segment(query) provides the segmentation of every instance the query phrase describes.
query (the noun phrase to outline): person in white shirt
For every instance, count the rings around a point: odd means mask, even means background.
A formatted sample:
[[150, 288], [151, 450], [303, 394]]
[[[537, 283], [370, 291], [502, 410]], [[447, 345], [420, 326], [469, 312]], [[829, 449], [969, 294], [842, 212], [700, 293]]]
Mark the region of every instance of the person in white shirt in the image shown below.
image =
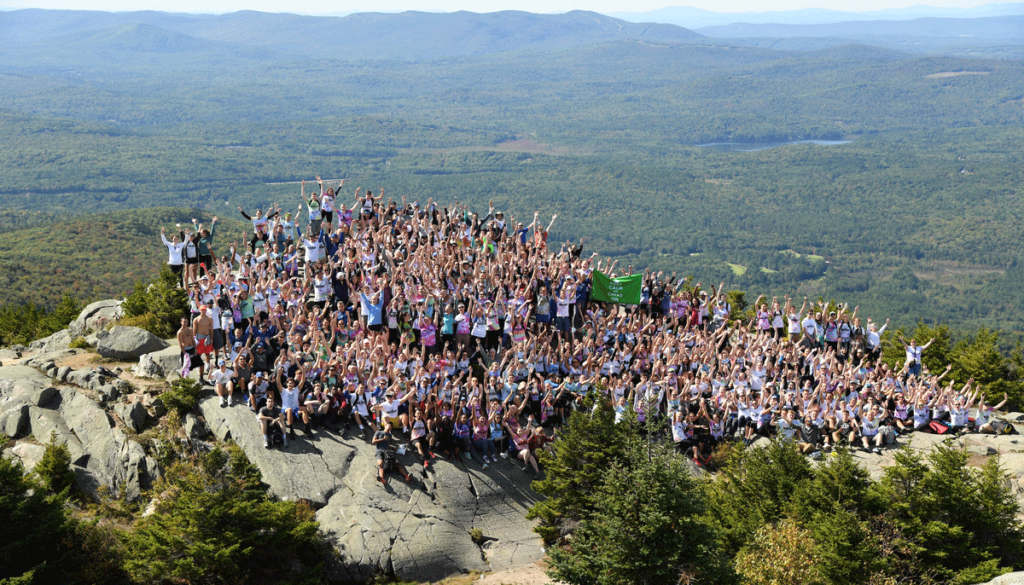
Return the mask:
[[805, 340], [807, 340], [811, 347], [817, 347], [817, 339], [819, 331], [819, 326], [817, 321], [811, 313], [808, 313], [807, 317], [802, 322], [803, 336]]
[[165, 229], [161, 227], [161, 238], [164, 245], [168, 248], [169, 254], [168, 264], [174, 274], [178, 277], [179, 281], [182, 279], [183, 275], [184, 264], [182, 256], [185, 245], [185, 243], [181, 242], [178, 235], [173, 236], [171, 241], [166, 240]]
[[314, 236], [311, 230], [307, 236], [300, 242], [305, 251], [305, 261], [307, 265], [313, 264], [320, 260], [323, 250], [323, 245], [319, 238]]
[[[281, 396], [281, 406], [287, 421], [288, 430], [288, 437], [295, 439], [294, 423], [296, 417], [301, 417], [304, 425], [303, 431], [312, 438], [313, 433], [309, 425], [309, 414], [306, 409], [302, 408], [300, 404], [300, 392], [295, 380], [290, 378], [287, 380], [286, 385], [282, 385], [282, 376], [283, 368], [278, 368], [276, 377]], [[305, 376], [300, 374], [300, 380]]]
[[878, 360], [881, 355], [881, 336], [891, 321], [887, 319], [885, 324], [881, 328], [877, 328], [876, 324], [871, 322], [869, 318], [868, 332], [865, 339], [867, 348], [869, 352], [869, 360], [874, 362]]
[[238, 403], [234, 396], [234, 382], [233, 384], [234, 372], [226, 367], [226, 363], [222, 358], [217, 362], [218, 368], [210, 376], [212, 383], [213, 381], [215, 391], [220, 398], [220, 406], [225, 407]]

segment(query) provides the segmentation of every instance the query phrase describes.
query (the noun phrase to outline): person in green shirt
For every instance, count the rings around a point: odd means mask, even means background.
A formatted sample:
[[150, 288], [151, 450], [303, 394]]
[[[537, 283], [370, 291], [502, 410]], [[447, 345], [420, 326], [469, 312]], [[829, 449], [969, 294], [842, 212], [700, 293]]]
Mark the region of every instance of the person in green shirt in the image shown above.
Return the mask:
[[192, 218], [192, 222], [196, 229], [198, 236], [197, 243], [199, 262], [203, 275], [208, 274], [213, 266], [212, 246], [216, 229], [217, 217], [213, 217], [211, 223], [210, 229], [206, 229], [198, 222], [196, 218]]

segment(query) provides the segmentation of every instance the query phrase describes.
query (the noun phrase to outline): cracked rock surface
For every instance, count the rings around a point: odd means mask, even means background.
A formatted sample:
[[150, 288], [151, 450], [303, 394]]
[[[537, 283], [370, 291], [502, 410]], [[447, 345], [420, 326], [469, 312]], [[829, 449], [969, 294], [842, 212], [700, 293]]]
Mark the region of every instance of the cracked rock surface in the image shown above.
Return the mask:
[[[140, 444], [128, 438], [113, 422], [98, 402], [73, 388], [64, 386], [54, 387], [52, 379], [28, 365], [0, 366], [0, 420], [10, 438], [32, 435], [40, 442], [46, 442], [54, 432], [58, 443], [68, 445], [78, 487], [94, 497], [103, 490], [113, 495], [123, 492], [130, 501], [137, 500], [159, 472], [156, 461], [148, 456]], [[12, 454], [33, 465], [34, 450], [29, 447], [21, 447], [22, 453], [12, 450]]]
[[[529, 485], [533, 475], [505, 459], [483, 471], [475, 462], [464, 460], [452, 463], [436, 458], [425, 471], [420, 458], [410, 452], [398, 458], [414, 477], [409, 484], [392, 472], [386, 487], [376, 481], [375, 448], [369, 443], [370, 435], [354, 426], [346, 433], [316, 426], [312, 439], [296, 427], [297, 436], [286, 449], [266, 450], [255, 414], [242, 404], [221, 408], [215, 395], [202, 400], [200, 407], [211, 431], [221, 440], [230, 437], [246, 452], [276, 496], [290, 500], [307, 500], [315, 507], [322, 530], [339, 553], [340, 564], [330, 569], [332, 581], [365, 581], [382, 572], [404, 579], [431, 581], [470, 571], [502, 571], [531, 565], [543, 556], [542, 544], [523, 515], [538, 498]], [[474, 543], [469, 532], [478, 527], [487, 541], [481, 547]]]

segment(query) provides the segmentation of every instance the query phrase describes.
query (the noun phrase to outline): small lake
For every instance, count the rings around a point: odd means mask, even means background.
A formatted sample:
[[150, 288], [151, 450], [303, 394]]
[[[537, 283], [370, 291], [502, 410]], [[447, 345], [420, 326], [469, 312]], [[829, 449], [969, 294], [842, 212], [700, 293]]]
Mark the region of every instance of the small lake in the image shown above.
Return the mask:
[[848, 140], [795, 140], [797, 141], [773, 142], [717, 142], [695, 145], [701, 148], [709, 148], [724, 152], [754, 152], [783, 146], [796, 145], [807, 145], [832, 146], [846, 144], [853, 142]]

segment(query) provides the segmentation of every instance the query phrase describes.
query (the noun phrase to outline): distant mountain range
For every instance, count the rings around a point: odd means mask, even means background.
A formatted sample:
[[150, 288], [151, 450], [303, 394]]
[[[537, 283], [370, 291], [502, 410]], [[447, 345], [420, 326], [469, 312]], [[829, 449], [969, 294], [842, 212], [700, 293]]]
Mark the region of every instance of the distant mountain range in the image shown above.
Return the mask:
[[675, 25], [630, 23], [593, 12], [575, 11], [558, 15], [544, 15], [515, 11], [480, 14], [467, 12], [443, 13], [410, 12], [396, 13], [363, 13], [340, 17], [324, 17], [244, 11], [222, 15], [179, 14], [148, 11], [134, 12], [54, 11], [29, 9], [0, 13], [0, 45], [48, 47], [61, 44], [94, 43], [108, 47], [135, 43], [141, 51], [186, 52], [202, 51], [216, 47], [256, 47], [278, 53], [337, 59], [430, 59], [498, 53], [523, 49], [544, 50], [630, 39], [658, 42], [686, 42], [701, 38], [697, 33]]
[[[148, 55], [168, 65], [189, 66], [179, 58], [170, 62], [160, 55], [192, 55], [192, 60], [236, 58], [253, 61], [303, 59], [418, 61], [468, 57], [518, 51], [549, 51], [627, 40], [655, 43], [748, 46], [785, 50], [816, 50], [848, 44], [864, 44], [909, 52], [979, 57], [1024, 58], [1024, 4], [1001, 4], [962, 10], [922, 7], [866, 13], [814, 10], [726, 15], [687, 8], [669, 8], [638, 15], [661, 22], [633, 22], [592, 12], [574, 11], [563, 14], [539, 14], [517, 11], [487, 13], [453, 12], [358, 13], [342, 17], [301, 15], [244, 11], [220, 15], [187, 14], [149, 11], [127, 12], [31, 10], [0, 11], [0, 57], [24, 72], [55, 57], [68, 71], [100, 54], [118, 60], [126, 50]], [[999, 16], [968, 18], [903, 18], [924, 13], [948, 14], [952, 11], [968, 15], [1005, 13]], [[703, 14], [705, 23], [720, 23], [693, 30], [666, 21], [702, 22]], [[856, 20], [818, 24], [799, 24], [791, 21], [851, 18]], [[750, 18], [750, 22], [723, 23], [725, 18]], [[864, 15], [877, 15], [880, 20], [863, 20]], [[786, 23], [762, 22], [777, 17]]]
[[656, 22], [676, 25], [692, 29], [722, 26], [737, 23], [760, 24], [825, 24], [855, 21], [910, 20], [925, 18], [981, 18], [1003, 16], [1024, 16], [1024, 3], [993, 3], [969, 8], [920, 6], [872, 11], [856, 12], [822, 9], [807, 9], [786, 11], [742, 12], [731, 13], [710, 11], [689, 7], [670, 7], [644, 12], [615, 12], [608, 15], [630, 22]]

